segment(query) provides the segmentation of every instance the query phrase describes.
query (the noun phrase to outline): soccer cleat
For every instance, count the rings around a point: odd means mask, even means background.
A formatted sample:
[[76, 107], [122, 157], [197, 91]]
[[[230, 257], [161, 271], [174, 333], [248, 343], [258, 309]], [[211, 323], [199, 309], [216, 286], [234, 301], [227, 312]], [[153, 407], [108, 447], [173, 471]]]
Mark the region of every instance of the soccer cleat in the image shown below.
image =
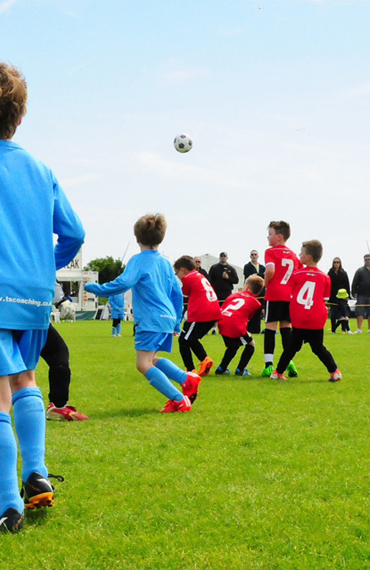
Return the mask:
[[287, 367], [288, 375], [289, 378], [293, 378], [298, 377], [298, 372], [295, 366], [293, 361], [290, 361], [290, 362]]
[[23, 529], [24, 513], [19, 513], [16, 509], [12, 508], [8, 508], [0, 518], [0, 531], [6, 533], [10, 532], [11, 533], [15, 533]]
[[248, 377], [253, 375], [246, 369], [242, 370], [241, 371], [238, 367], [235, 372], [235, 375], [238, 376], [244, 376]]
[[219, 365], [215, 372], [216, 375], [230, 375], [230, 370], [228, 369], [223, 370]]
[[22, 487], [21, 496], [23, 497], [26, 509], [31, 509], [43, 507], [51, 507], [54, 503], [54, 488], [48, 479], [36, 472], [34, 472], [28, 478], [27, 482], [22, 482]]
[[362, 334], [362, 330], [361, 329], [357, 329], [354, 333], [355, 334]]
[[284, 378], [284, 375], [277, 372], [277, 370], [275, 370], [271, 375], [270, 377], [271, 379], [280, 380], [286, 381], [287, 380], [285, 376]]
[[210, 371], [214, 364], [212, 359], [211, 358], [207, 356], [200, 364], [200, 368], [198, 374], [199, 376], [204, 377], [209, 375]]
[[70, 406], [65, 406], [61, 408], [57, 408], [53, 403], [49, 403], [46, 413], [46, 417], [48, 420], [65, 421], [81, 421], [88, 420], [89, 417], [77, 411], [76, 407]]
[[342, 375], [338, 368], [335, 372], [330, 374], [329, 382], [338, 382], [342, 380]]
[[274, 370], [272, 365], [268, 365], [270, 366], [265, 367], [263, 371], [261, 373], [261, 377], [268, 377], [270, 378]]
[[183, 395], [188, 397], [192, 405], [194, 403], [198, 396], [199, 385], [202, 379], [198, 374], [191, 372], [187, 373], [187, 377], [186, 381], [182, 385], [182, 389]]
[[191, 403], [188, 397], [184, 396], [183, 400], [180, 401], [168, 400], [165, 406], [161, 411], [161, 413], [187, 412], [191, 411]]

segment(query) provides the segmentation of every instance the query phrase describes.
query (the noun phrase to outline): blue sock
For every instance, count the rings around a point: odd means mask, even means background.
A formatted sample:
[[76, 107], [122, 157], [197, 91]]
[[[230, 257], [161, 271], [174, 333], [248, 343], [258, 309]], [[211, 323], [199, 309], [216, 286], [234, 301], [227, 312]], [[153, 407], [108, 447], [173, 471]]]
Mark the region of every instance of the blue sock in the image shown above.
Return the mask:
[[119, 323], [116, 328], [116, 332], [117, 334], [121, 334], [121, 323]]
[[155, 367], [151, 367], [144, 376], [149, 380], [149, 383], [170, 400], [181, 401], [184, 397], [182, 393], [170, 382], [166, 375], [157, 368]]
[[116, 329], [115, 327], [112, 327], [112, 333], [110, 334], [115, 335], [117, 334]]
[[27, 481], [29, 476], [34, 472], [39, 472], [43, 477], [48, 477], [48, 471], [45, 465], [45, 426], [46, 422], [44, 405], [40, 389], [37, 387], [30, 387], [21, 389], [14, 393], [12, 398], [14, 414], [14, 421], [23, 463], [22, 468], [22, 480]]
[[173, 380], [182, 385], [186, 381], [187, 373], [181, 369], [171, 361], [165, 358], [161, 358], [156, 362], [156, 367], [160, 370], [169, 378]]
[[23, 513], [24, 509], [24, 504], [21, 498], [18, 486], [17, 465], [17, 446], [11, 423], [11, 418], [9, 414], [4, 412], [0, 412], [0, 516], [9, 508], [15, 508], [18, 512]]

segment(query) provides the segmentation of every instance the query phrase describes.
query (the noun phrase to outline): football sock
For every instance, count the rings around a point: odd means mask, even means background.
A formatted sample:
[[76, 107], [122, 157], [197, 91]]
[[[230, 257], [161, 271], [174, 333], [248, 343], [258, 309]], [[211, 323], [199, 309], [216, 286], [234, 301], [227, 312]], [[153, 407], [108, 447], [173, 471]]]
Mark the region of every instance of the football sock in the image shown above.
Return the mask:
[[115, 335], [117, 334], [116, 327], [112, 327], [112, 333], [110, 334]]
[[116, 332], [117, 334], [121, 334], [121, 323], [119, 323], [116, 328]]
[[182, 385], [186, 381], [187, 377], [187, 373], [181, 369], [171, 361], [165, 358], [161, 358], [156, 362], [156, 367], [161, 371], [169, 378]]
[[14, 421], [23, 463], [22, 468], [22, 480], [27, 481], [29, 476], [34, 472], [38, 472], [44, 477], [48, 478], [48, 471], [45, 465], [45, 431], [46, 419], [44, 406], [41, 392], [38, 387], [27, 387], [19, 390], [13, 394], [12, 399], [14, 414]]
[[273, 362], [273, 358], [275, 347], [275, 338], [276, 332], [273, 330], [267, 329], [265, 330], [264, 341], [264, 351], [265, 363], [265, 367], [271, 366]]
[[24, 504], [19, 492], [17, 470], [17, 447], [15, 438], [11, 424], [11, 419], [10, 414], [4, 412], [0, 412], [0, 516], [9, 508], [13, 508], [22, 514], [24, 510]]
[[169, 399], [177, 401], [182, 401], [183, 395], [170, 381], [166, 375], [160, 370], [154, 366], [145, 373], [145, 377], [149, 380], [150, 384], [154, 387], [161, 393]]
[[283, 328], [280, 329], [280, 330], [282, 341], [283, 348], [284, 350], [287, 349], [288, 346], [291, 338], [292, 333], [292, 329], [287, 327]]

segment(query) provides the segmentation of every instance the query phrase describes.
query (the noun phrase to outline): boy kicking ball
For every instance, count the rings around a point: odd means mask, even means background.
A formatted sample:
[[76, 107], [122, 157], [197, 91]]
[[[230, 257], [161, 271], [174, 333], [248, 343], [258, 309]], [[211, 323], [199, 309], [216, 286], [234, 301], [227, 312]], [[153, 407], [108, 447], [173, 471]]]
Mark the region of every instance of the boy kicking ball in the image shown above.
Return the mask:
[[330, 298], [331, 279], [317, 267], [323, 253], [322, 244], [316, 240], [303, 242], [300, 254], [300, 260], [306, 267], [297, 271], [292, 277], [292, 299], [290, 305], [290, 312], [293, 329], [290, 344], [284, 349], [276, 369], [272, 374], [271, 379], [286, 380], [283, 374], [290, 361], [301, 348], [304, 342], [309, 344], [312, 350], [326, 367], [330, 375], [329, 382], [341, 382], [342, 376], [331, 354], [323, 344], [324, 330], [328, 315], [325, 301]]
[[245, 346], [234, 375], [241, 376], [249, 376], [251, 375], [246, 368], [255, 350], [255, 343], [253, 339], [249, 334], [247, 330], [248, 323], [251, 319], [261, 307], [261, 304], [256, 297], [260, 294], [264, 286], [264, 280], [256, 274], [248, 278], [245, 284], [243, 291], [235, 293], [229, 296], [224, 303], [221, 313], [222, 317], [218, 325], [226, 347], [227, 347], [221, 363], [216, 370], [216, 375], [229, 375], [230, 373], [228, 366], [241, 346]]
[[[86, 290], [99, 296], [109, 296], [125, 292], [132, 288], [135, 329], [135, 347], [137, 355], [136, 362], [137, 369], [145, 376], [152, 386], [169, 399], [161, 413], [180, 412], [188, 412], [196, 399], [201, 378], [195, 373], [183, 371], [168, 359], [156, 357], [158, 351], [172, 352], [173, 335], [179, 336], [183, 304], [183, 297], [179, 283], [169, 262], [157, 251], [165, 236], [167, 225], [164, 216], [147, 214], [135, 222], [134, 231], [141, 253], [132, 257], [123, 273], [114, 281], [101, 285], [93, 283], [85, 285]], [[181, 385], [182, 393], [171, 383], [170, 378]]]

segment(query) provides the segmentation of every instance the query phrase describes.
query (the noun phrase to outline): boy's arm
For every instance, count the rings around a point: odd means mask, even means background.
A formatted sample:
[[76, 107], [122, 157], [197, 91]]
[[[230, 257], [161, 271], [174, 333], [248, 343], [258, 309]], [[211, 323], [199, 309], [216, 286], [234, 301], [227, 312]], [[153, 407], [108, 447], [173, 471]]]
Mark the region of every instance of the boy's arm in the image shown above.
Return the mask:
[[172, 289], [171, 294], [171, 300], [176, 312], [177, 319], [176, 320], [176, 324], [174, 332], [179, 333], [181, 329], [180, 328], [182, 318], [183, 308], [183, 294], [179, 283], [176, 277], [174, 275], [174, 280]]
[[100, 285], [96, 283], [89, 283], [85, 285], [85, 290], [101, 297], [108, 297], [115, 294], [124, 293], [130, 289], [139, 281], [140, 277], [139, 267], [132, 258], [128, 263], [124, 272], [118, 277], [114, 281]]
[[69, 264], [76, 255], [84, 242], [85, 234], [81, 221], [73, 210], [66, 196], [55, 178], [53, 176], [54, 192], [55, 198], [54, 202], [53, 225], [53, 233], [59, 236], [54, 249], [55, 261], [57, 270], [62, 268]]
[[266, 264], [265, 277], [265, 286], [266, 288], [273, 278], [275, 273], [275, 264], [271, 262]]

